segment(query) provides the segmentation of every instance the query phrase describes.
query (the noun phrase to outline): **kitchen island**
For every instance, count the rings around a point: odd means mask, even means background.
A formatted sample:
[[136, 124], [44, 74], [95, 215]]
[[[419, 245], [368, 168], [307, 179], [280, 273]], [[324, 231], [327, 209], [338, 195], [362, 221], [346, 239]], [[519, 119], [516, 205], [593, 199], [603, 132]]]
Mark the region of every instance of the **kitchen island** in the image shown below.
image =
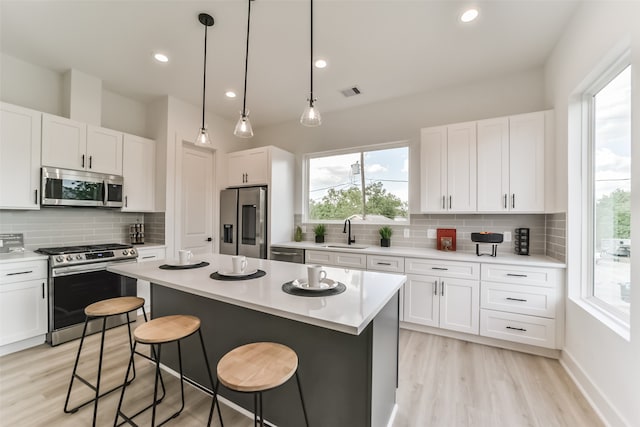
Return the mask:
[[[211, 263], [203, 268], [179, 270], [159, 269], [164, 261], [120, 265], [108, 268], [112, 272], [152, 282], [151, 305], [153, 318], [174, 314], [191, 314], [200, 317], [210, 362], [214, 365], [228, 351], [240, 345], [257, 341], [275, 341], [291, 347], [298, 354], [300, 379], [311, 426], [388, 426], [396, 412], [395, 395], [398, 378], [399, 289], [406, 280], [404, 275], [332, 268], [326, 268], [328, 278], [346, 284], [346, 291], [338, 295], [309, 297], [289, 295], [282, 291], [282, 285], [292, 280], [307, 277], [307, 266], [275, 261], [248, 259], [248, 271], [258, 269], [267, 273], [262, 277], [248, 280], [228, 281], [213, 280], [209, 277], [214, 271], [231, 271], [231, 257], [226, 255], [207, 255], [194, 258]], [[265, 419], [280, 427], [305, 425], [295, 382], [290, 381], [278, 389], [264, 394]], [[190, 337], [183, 347], [186, 376], [203, 387], [210, 388], [196, 337]], [[226, 399], [252, 412], [253, 396], [222, 389], [220, 394]], [[163, 350], [163, 364], [177, 371], [177, 354], [171, 345]]]

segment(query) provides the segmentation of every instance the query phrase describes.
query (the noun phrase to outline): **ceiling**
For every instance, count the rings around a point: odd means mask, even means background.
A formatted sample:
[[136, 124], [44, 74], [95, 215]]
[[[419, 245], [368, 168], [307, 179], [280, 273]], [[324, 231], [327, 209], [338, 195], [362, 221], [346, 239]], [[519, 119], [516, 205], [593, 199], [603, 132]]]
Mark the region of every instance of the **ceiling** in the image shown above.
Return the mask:
[[[542, 66], [576, 8], [578, 1], [558, 0], [455, 1], [409, 0], [315, 0], [314, 5], [314, 56], [325, 58], [329, 64], [327, 68], [314, 71], [314, 94], [321, 114], [437, 88], [463, 84]], [[242, 107], [242, 95], [247, 5], [246, 0], [176, 1], [140, 0], [24, 1], [0, 0], [0, 50], [9, 55], [61, 72], [73, 68], [102, 79], [105, 89], [145, 102], [165, 94], [201, 106], [204, 28], [197, 18], [198, 13], [207, 12], [215, 18], [215, 25], [209, 29], [207, 76], [207, 110], [235, 122]], [[256, 0], [252, 6], [247, 102], [253, 128], [299, 119], [309, 91], [309, 0]], [[480, 18], [469, 24], [462, 24], [457, 17], [472, 2], [480, 9]], [[339, 91], [357, 84], [362, 94], [347, 99]], [[165, 52], [170, 58], [170, 63], [160, 64], [151, 58], [155, 51]], [[231, 88], [240, 95], [232, 100], [225, 98], [224, 93]]]

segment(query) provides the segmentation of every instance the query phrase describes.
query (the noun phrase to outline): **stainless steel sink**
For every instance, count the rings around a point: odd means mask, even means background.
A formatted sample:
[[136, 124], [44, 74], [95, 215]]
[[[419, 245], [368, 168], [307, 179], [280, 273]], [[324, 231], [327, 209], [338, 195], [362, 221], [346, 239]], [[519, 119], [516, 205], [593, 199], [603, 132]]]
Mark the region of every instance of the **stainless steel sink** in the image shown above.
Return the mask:
[[328, 244], [323, 247], [330, 248], [353, 249], [365, 249], [369, 247], [370, 246], [354, 244], [349, 245], [345, 244]]

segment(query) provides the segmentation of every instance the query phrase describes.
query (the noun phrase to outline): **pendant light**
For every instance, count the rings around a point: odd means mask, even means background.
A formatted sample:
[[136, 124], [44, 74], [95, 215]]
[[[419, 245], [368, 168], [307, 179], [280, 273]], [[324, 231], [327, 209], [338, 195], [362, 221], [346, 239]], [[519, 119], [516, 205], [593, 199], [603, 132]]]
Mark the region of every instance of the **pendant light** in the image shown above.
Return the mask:
[[198, 146], [211, 147], [212, 143], [209, 137], [205, 124], [205, 100], [206, 78], [206, 65], [207, 43], [207, 28], [214, 25], [214, 21], [213, 17], [205, 13], [199, 13], [198, 18], [199, 22], [205, 27], [204, 50], [204, 59], [203, 82], [202, 114], [202, 125], [196, 138], [195, 143]]
[[245, 138], [251, 138], [253, 135], [251, 124], [248, 117], [249, 113], [246, 109], [247, 81], [248, 62], [249, 44], [250, 23], [251, 11], [251, 4], [253, 0], [247, 0], [248, 4], [247, 34], [246, 43], [245, 67], [244, 82], [244, 88], [243, 105], [240, 117], [236, 125], [234, 132], [234, 136]]
[[319, 112], [315, 105], [316, 99], [313, 95], [313, 0], [310, 0], [310, 95], [307, 100], [308, 104], [304, 110], [300, 119], [300, 123], [305, 126], [312, 127], [319, 126], [321, 123], [321, 117]]

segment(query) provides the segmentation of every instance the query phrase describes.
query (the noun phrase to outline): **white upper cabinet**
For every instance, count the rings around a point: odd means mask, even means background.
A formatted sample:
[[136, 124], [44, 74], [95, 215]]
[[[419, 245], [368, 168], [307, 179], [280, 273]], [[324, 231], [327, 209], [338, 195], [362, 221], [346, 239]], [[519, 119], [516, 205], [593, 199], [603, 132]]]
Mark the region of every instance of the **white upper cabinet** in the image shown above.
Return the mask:
[[0, 209], [39, 209], [39, 195], [41, 122], [42, 113], [32, 110], [0, 102]]
[[259, 148], [230, 153], [228, 155], [228, 186], [234, 186], [267, 185], [269, 180], [268, 173], [269, 161], [268, 148], [263, 147]]
[[155, 210], [155, 183], [156, 145], [155, 141], [132, 135], [125, 134], [123, 148], [123, 162], [124, 194], [122, 211], [143, 212], [150, 212]]
[[425, 129], [421, 129], [421, 173], [422, 177], [421, 202], [421, 212], [472, 212], [476, 210], [476, 122], [470, 122]]
[[545, 111], [514, 116], [480, 121], [478, 123], [478, 212], [544, 212], [544, 156], [545, 134]]
[[77, 170], [83, 170], [118, 175], [122, 175], [122, 161], [123, 133], [88, 125], [65, 118], [47, 114], [43, 114], [42, 127], [42, 165]]

